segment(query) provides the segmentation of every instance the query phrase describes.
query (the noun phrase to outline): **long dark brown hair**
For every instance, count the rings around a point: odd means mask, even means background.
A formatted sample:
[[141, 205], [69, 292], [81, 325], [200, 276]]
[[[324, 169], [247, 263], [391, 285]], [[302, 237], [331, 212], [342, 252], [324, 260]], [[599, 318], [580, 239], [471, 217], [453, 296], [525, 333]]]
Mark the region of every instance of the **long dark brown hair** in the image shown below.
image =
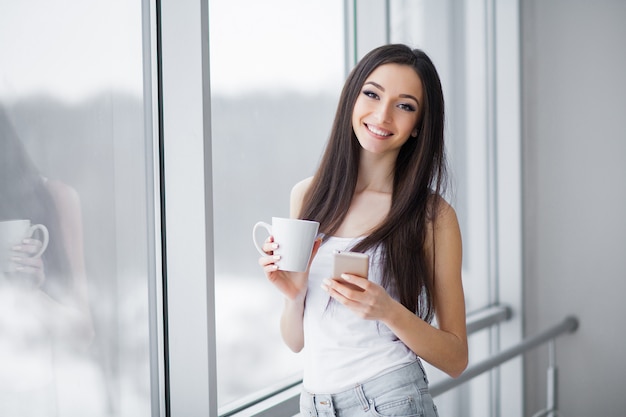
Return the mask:
[[362, 252], [378, 246], [382, 246], [383, 287], [394, 288], [402, 304], [428, 322], [432, 320], [434, 313], [434, 256], [429, 264], [425, 251], [426, 228], [434, 221], [447, 178], [444, 138], [444, 100], [440, 80], [432, 61], [423, 51], [398, 44], [380, 46], [368, 53], [349, 74], [342, 91], [329, 139], [319, 167], [304, 198], [300, 218], [320, 221], [320, 231], [327, 236], [332, 236], [342, 223], [350, 206], [357, 182], [360, 152], [361, 148], [352, 126], [352, 115], [355, 103], [368, 76], [379, 66], [390, 63], [411, 66], [421, 79], [424, 95], [417, 127], [418, 133], [416, 138], [410, 137], [401, 148], [395, 163], [391, 207], [386, 219], [374, 230], [351, 250]]

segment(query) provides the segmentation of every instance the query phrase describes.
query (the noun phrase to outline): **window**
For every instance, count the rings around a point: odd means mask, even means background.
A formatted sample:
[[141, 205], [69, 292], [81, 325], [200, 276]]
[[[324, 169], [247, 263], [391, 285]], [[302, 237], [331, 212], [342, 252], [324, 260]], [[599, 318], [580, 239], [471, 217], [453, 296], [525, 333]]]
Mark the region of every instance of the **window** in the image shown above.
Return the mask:
[[279, 332], [279, 320], [283, 297], [266, 279], [257, 262], [258, 255], [251, 240], [252, 227], [258, 220], [271, 221], [272, 216], [289, 217], [289, 191], [296, 182], [313, 174], [330, 129], [344, 75], [343, 4], [333, 0], [311, 2], [238, 0], [216, 0], [209, 3], [210, 32], [211, 80], [215, 258], [217, 370], [219, 404], [224, 405], [298, 374], [302, 366], [300, 356], [293, 353], [283, 344]]
[[[154, 182], [151, 90], [144, 91], [144, 79], [150, 85], [149, 72], [144, 75], [142, 1], [35, 1], [2, 3], [0, 7], [0, 53], [4, 59], [0, 71], [0, 222], [19, 219], [45, 225], [49, 233], [48, 245], [42, 256], [43, 275], [36, 275], [29, 270], [5, 272], [0, 278], [0, 415], [39, 416], [146, 416], [159, 412], [160, 371], [158, 331], [157, 240]], [[46, 238], [38, 233], [33, 236], [43, 242]]]
[[[519, 99], [517, 5], [515, 1], [494, 2], [470, 2], [462, 0], [426, 0], [416, 1], [390, 0], [389, 5], [389, 41], [416, 45], [428, 52], [440, 72], [446, 101], [447, 152], [453, 175], [454, 191], [450, 197], [458, 215], [462, 231], [464, 252], [463, 279], [468, 311], [475, 311], [492, 304], [505, 303], [516, 310], [521, 308], [521, 266], [520, 203]], [[509, 415], [519, 413], [521, 371], [519, 361], [513, 361], [506, 367], [480, 377], [437, 399], [442, 414], [464, 416]], [[499, 327], [469, 337], [470, 365], [498, 352], [500, 346], [518, 342], [521, 336], [521, 321], [517, 318]], [[432, 367], [427, 367], [433, 383], [444, 376]]]
[[[0, 275], [0, 415], [75, 416], [216, 415], [217, 409], [298, 375], [302, 360], [282, 346], [277, 325], [283, 298], [264, 280], [250, 236], [254, 222], [288, 214], [289, 191], [294, 182], [313, 174], [329, 132], [343, 79], [355, 60], [371, 48], [387, 42], [405, 42], [427, 50], [441, 73], [447, 100], [449, 152], [456, 187], [452, 197], [463, 227], [465, 252], [464, 279], [470, 311], [500, 301], [519, 311], [521, 291], [519, 212], [519, 106], [518, 13], [516, 0], [477, 3], [460, 0], [357, 0], [307, 2], [238, 0], [34, 1], [0, 4], [0, 173], [0, 240], [8, 235], [7, 220], [25, 220], [46, 226], [50, 237], [42, 259], [44, 276], [3, 269]], [[520, 362], [516, 362], [437, 401], [443, 413], [451, 415], [520, 415]], [[472, 361], [520, 339], [521, 313], [493, 332], [472, 337]]]
[[[449, 196], [459, 215], [464, 239], [464, 278], [468, 311], [474, 311], [498, 302], [508, 302], [519, 308], [519, 297], [499, 283], [503, 275], [509, 284], [519, 285], [519, 269], [497, 262], [500, 257], [519, 257], [515, 242], [519, 242], [518, 223], [499, 221], [498, 212], [512, 210], [510, 219], [515, 220], [515, 198], [520, 194], [517, 179], [515, 140], [517, 134], [513, 123], [510, 129], [499, 121], [516, 119], [515, 86], [506, 82], [508, 71], [495, 71], [510, 65], [516, 59], [504, 49], [515, 51], [515, 24], [501, 24], [515, 22], [515, 2], [500, 3], [497, 11], [493, 4], [458, 1], [393, 1], [387, 2], [363, 1], [344, 1], [344, 58], [347, 68], [373, 47], [389, 42], [403, 42], [424, 49], [432, 57], [440, 72], [447, 102], [447, 133], [453, 188]], [[271, 191], [284, 197], [266, 205], [263, 194], [266, 186], [262, 176], [254, 177], [248, 169], [260, 160], [268, 166], [278, 165], [285, 170], [300, 155], [306, 155], [292, 169], [313, 169], [319, 155], [314, 148], [292, 153], [285, 159], [282, 146], [264, 143], [255, 148], [257, 158], [249, 158], [241, 125], [227, 121], [222, 109], [238, 109], [227, 105], [222, 95], [242, 96], [240, 89], [253, 89], [244, 85], [258, 77], [258, 73], [240, 72], [245, 67], [219, 52], [236, 36], [219, 28], [226, 23], [254, 49], [255, 42], [273, 34], [294, 15], [289, 6], [268, 2], [256, 6], [280, 18], [280, 22], [269, 26], [252, 23], [238, 28], [230, 22], [245, 21], [246, 15], [261, 16], [260, 10], [243, 7], [230, 19], [220, 19], [219, 1], [212, 1], [215, 11], [211, 16], [211, 83], [213, 90], [213, 178], [215, 187], [216, 262], [216, 285], [218, 294], [228, 286], [234, 295], [241, 286], [233, 279], [222, 281], [227, 274], [219, 265], [227, 258], [219, 253], [231, 247], [227, 237], [235, 239], [234, 245], [247, 244], [250, 226], [256, 221], [278, 214], [286, 215], [288, 192], [291, 184], [307, 174], [279, 175]], [[496, 371], [438, 399], [441, 410], [451, 415], [485, 415], [497, 409], [498, 372]], [[237, 374], [220, 351], [225, 346], [220, 338], [240, 333], [257, 341], [253, 349], [247, 348], [240, 354], [262, 363], [264, 355], [255, 355], [259, 345], [268, 346], [280, 339], [276, 323], [271, 336], [266, 329], [254, 337], [235, 323], [226, 306], [219, 301], [237, 299], [222, 294], [216, 306], [218, 321], [218, 378], [228, 371]], [[520, 335], [518, 322], [513, 324], [502, 340], [498, 330], [482, 332], [471, 337], [472, 361], [477, 361], [496, 351], [502, 342], [511, 343]], [[257, 193], [255, 211], [263, 214], [251, 217], [237, 238], [234, 232], [243, 222], [228, 222], [218, 211], [223, 210], [233, 215], [234, 202], [240, 195], [231, 190], [245, 190], [250, 187], [249, 195]], [[275, 304], [260, 320], [252, 316], [240, 322], [266, 325], [265, 316], [275, 314], [268, 323], [277, 322], [281, 303], [280, 296], [267, 295], [276, 299], [266, 304], [255, 297], [241, 301], [258, 314], [262, 306]], [[279, 74], [285, 69], [271, 54], [269, 44], [282, 51], [281, 40], [274, 42], [260, 41], [266, 46], [258, 48], [268, 54], [263, 71]], [[296, 369], [298, 364], [291, 354], [276, 346], [287, 369]], [[226, 72], [239, 78], [238, 84], [229, 86], [221, 77]], [[220, 152], [223, 137], [229, 137], [232, 151]], [[249, 57], [239, 48], [230, 48], [230, 56]], [[495, 160], [505, 154], [512, 165], [500, 166]], [[444, 378], [435, 368], [429, 368], [432, 381]], [[248, 176], [239, 186], [230, 187], [239, 177], [239, 171]], [[243, 268], [242, 261], [227, 267], [232, 271]], [[514, 381], [519, 381], [520, 373], [518, 368], [510, 374]], [[260, 275], [256, 264], [250, 263], [251, 274]], [[280, 77], [283, 84], [291, 81], [290, 73]], [[220, 179], [221, 167], [228, 167], [228, 174]], [[223, 324], [228, 322], [229, 333], [220, 333]], [[281, 117], [277, 130], [281, 134], [285, 118]], [[253, 115], [269, 120], [259, 109]], [[311, 51], [310, 47], [302, 45], [297, 51]], [[223, 247], [219, 228], [229, 229], [223, 235]], [[494, 38], [499, 34], [502, 40], [496, 46]], [[257, 157], [269, 149], [270, 153], [264, 158]], [[235, 160], [243, 167], [233, 170]], [[248, 100], [246, 104], [250, 106], [259, 100]], [[494, 103], [502, 103], [496, 113]], [[251, 373], [245, 370], [246, 379], [250, 379]], [[257, 256], [250, 246], [251, 258]], [[513, 71], [509, 80], [516, 81]], [[307, 140], [296, 143], [310, 145]], [[236, 314], [245, 315], [244, 308]], [[301, 26], [306, 21], [296, 19]]]

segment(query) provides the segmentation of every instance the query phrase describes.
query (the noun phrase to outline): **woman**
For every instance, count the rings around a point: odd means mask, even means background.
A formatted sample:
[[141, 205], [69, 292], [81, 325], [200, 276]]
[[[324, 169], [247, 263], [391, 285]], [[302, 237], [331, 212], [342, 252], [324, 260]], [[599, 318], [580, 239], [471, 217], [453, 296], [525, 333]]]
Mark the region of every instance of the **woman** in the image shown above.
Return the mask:
[[[444, 145], [444, 101], [439, 77], [427, 54], [403, 45], [386, 45], [371, 51], [353, 69], [344, 86], [329, 141], [320, 165], [314, 176], [295, 185], [291, 197], [291, 216], [319, 221], [322, 238], [314, 247], [308, 272], [295, 273], [278, 270], [273, 252], [279, 245], [271, 236], [263, 247], [268, 255], [258, 260], [269, 280], [286, 295], [281, 321], [281, 333], [286, 344], [295, 352], [305, 349], [306, 355], [301, 410], [303, 416], [331, 415], [344, 416], [384, 415], [389, 416], [437, 416], [420, 358], [454, 377], [458, 376], [467, 366], [467, 346], [464, 297], [461, 279], [461, 238], [455, 211], [442, 197], [446, 176]], [[344, 274], [340, 277], [330, 277], [332, 253], [337, 250], [363, 252], [370, 254], [369, 277]], [[436, 316], [437, 326], [429, 324]]]
[[16, 272], [5, 277], [10, 282], [38, 293], [44, 305], [51, 308], [44, 310], [46, 319], [51, 321], [58, 318], [55, 327], [60, 323], [72, 323], [68, 328], [76, 339], [82, 342], [91, 340], [93, 330], [87, 301], [88, 297], [83, 250], [82, 217], [78, 193], [71, 187], [60, 181], [44, 177], [33, 162], [16, 132], [5, 110], [0, 107], [0, 220], [29, 219], [33, 224], [38, 223], [44, 224], [48, 229], [50, 238], [48, 247], [40, 258], [33, 258], [29, 256], [38, 251], [43, 243], [35, 237], [25, 239], [13, 248], [12, 261]]
[[62, 182], [44, 177], [34, 164], [17, 134], [6, 111], [0, 106], [0, 221], [25, 219], [45, 225], [49, 231], [49, 244], [41, 257], [31, 257], [41, 248], [42, 242], [35, 236], [24, 239], [11, 249], [11, 272], [0, 271], [0, 345], [0, 415], [25, 415], [50, 416], [57, 415], [56, 404], [57, 389], [54, 368], [55, 346], [84, 347], [91, 343], [95, 332], [88, 303], [87, 284], [83, 253], [82, 223], [79, 197], [75, 190]]

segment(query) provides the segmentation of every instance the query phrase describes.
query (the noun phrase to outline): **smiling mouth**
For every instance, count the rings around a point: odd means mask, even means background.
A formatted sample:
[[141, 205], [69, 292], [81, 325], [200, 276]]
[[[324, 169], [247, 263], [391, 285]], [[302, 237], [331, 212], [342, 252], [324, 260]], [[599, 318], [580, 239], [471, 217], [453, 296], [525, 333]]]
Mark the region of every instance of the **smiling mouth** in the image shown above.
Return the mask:
[[371, 132], [378, 136], [384, 137], [388, 137], [392, 135], [392, 133], [388, 131], [380, 129], [374, 126], [367, 124], [365, 124], [366, 128]]

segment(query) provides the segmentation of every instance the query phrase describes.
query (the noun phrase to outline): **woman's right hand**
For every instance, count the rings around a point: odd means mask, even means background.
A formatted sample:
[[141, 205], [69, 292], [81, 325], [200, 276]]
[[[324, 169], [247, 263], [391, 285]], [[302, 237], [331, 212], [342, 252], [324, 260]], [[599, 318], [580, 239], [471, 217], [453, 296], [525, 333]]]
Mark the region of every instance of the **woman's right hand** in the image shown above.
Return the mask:
[[46, 279], [44, 264], [40, 256], [33, 256], [41, 250], [43, 244], [40, 240], [33, 238], [25, 238], [19, 244], [12, 247], [13, 255], [11, 258], [13, 274], [11, 274], [14, 279], [13, 283], [20, 284], [23, 288], [36, 289], [42, 286]]
[[311, 263], [315, 256], [321, 244], [321, 238], [316, 239], [306, 272], [295, 272], [280, 270], [276, 262], [280, 259], [280, 255], [274, 255], [274, 250], [278, 248], [278, 243], [274, 241], [273, 235], [271, 236], [263, 243], [263, 251], [268, 255], [259, 258], [259, 265], [263, 267], [265, 273], [269, 281], [273, 283], [288, 299], [293, 300], [301, 299], [304, 300], [307, 290], [309, 270]]

